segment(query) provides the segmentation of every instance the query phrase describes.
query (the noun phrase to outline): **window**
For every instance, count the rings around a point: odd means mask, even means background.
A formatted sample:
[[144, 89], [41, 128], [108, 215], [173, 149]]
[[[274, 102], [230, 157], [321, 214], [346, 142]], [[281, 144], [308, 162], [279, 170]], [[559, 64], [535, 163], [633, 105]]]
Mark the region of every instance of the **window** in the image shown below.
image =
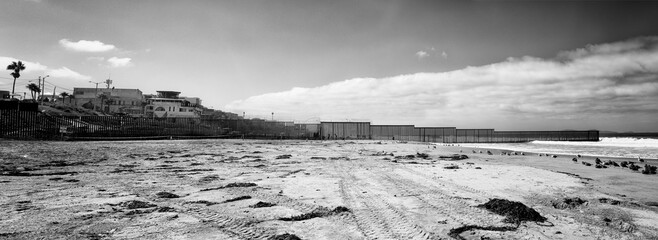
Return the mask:
[[164, 111], [166, 110], [162, 107], [158, 107], [154, 110], [157, 111]]

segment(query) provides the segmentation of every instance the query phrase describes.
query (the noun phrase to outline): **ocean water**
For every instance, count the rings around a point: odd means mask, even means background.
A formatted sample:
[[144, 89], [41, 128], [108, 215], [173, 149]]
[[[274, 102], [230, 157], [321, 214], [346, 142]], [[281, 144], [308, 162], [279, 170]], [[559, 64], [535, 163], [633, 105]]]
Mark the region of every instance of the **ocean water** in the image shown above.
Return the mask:
[[654, 159], [658, 159], [658, 139], [653, 138], [609, 137], [603, 137], [597, 142], [579, 142], [557, 141], [535, 141], [524, 143], [496, 143], [468, 144], [460, 144], [460, 146], [502, 149], [514, 151], [519, 151], [543, 153], [556, 154], [578, 154], [590, 156], [613, 157], [620, 157]]

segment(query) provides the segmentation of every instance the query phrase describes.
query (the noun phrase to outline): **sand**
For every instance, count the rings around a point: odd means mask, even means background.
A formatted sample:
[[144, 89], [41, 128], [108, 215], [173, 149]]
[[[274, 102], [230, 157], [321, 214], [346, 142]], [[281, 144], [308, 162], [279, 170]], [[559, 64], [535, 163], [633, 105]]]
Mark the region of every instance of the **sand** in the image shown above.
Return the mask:
[[[622, 167], [599, 169], [580, 164], [585, 158], [572, 162], [573, 156], [540, 157], [535, 154], [504, 156], [496, 149], [493, 155], [472, 153], [472, 149], [423, 143], [403, 143], [392, 141], [300, 141], [220, 140], [93, 142], [24, 142], [0, 140], [0, 239], [273, 239], [289, 233], [303, 239], [653, 239], [658, 238], [658, 176], [641, 174]], [[518, 224], [504, 221], [505, 217], [478, 207], [492, 199], [505, 199], [522, 203], [547, 219], [542, 222], [525, 221]], [[465, 153], [469, 159], [455, 160], [439, 157]], [[580, 199], [579, 204], [565, 204], [563, 199]], [[416, 157], [418, 153], [428, 154], [428, 158]]]

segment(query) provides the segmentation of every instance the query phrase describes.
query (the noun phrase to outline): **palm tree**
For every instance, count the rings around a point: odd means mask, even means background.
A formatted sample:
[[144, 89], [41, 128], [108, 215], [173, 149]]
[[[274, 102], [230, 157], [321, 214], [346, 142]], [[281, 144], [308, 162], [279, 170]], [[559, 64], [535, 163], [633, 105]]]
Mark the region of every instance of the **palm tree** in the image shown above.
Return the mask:
[[62, 101], [63, 103], [65, 99], [70, 96], [69, 93], [65, 92], [61, 92], [59, 95], [62, 97]]
[[16, 79], [20, 77], [20, 71], [21, 71], [25, 70], [26, 66], [20, 61], [16, 62], [11, 62], [13, 63], [7, 66], [7, 70], [14, 70], [10, 74], [14, 79], [12, 87], [12, 95], [14, 94], [15, 86]]
[[37, 84], [33, 83], [29, 83], [31, 84], [26, 85], [26, 89], [27, 88], [30, 90], [31, 94], [33, 100], [35, 100], [35, 93], [40, 93], [41, 91], [41, 90]]

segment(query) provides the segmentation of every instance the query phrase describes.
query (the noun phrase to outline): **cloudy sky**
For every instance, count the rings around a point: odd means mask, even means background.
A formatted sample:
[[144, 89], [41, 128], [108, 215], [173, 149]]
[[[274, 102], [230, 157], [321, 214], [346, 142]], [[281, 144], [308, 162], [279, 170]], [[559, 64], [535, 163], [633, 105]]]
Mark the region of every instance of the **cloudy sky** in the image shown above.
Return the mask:
[[[470, 0], [344, 0], [183, 1], [149, 0], [134, 1], [2, 0], [0, 4], [0, 62], [3, 66], [20, 59], [28, 66], [17, 82], [17, 91], [25, 91], [25, 85], [41, 76], [49, 75], [46, 93], [54, 88], [70, 92], [75, 87], [95, 87], [88, 81], [101, 82], [111, 76], [115, 88], [138, 88], [147, 94], [158, 90], [176, 90], [187, 96], [200, 96], [206, 106], [256, 117], [284, 120], [308, 121], [325, 120], [370, 121], [374, 124], [414, 124], [418, 126], [453, 126], [463, 128], [495, 128], [501, 130], [530, 130], [593, 129], [623, 131], [658, 131], [658, 1]], [[7, 70], [0, 77], [0, 89], [11, 90], [12, 78]]]

